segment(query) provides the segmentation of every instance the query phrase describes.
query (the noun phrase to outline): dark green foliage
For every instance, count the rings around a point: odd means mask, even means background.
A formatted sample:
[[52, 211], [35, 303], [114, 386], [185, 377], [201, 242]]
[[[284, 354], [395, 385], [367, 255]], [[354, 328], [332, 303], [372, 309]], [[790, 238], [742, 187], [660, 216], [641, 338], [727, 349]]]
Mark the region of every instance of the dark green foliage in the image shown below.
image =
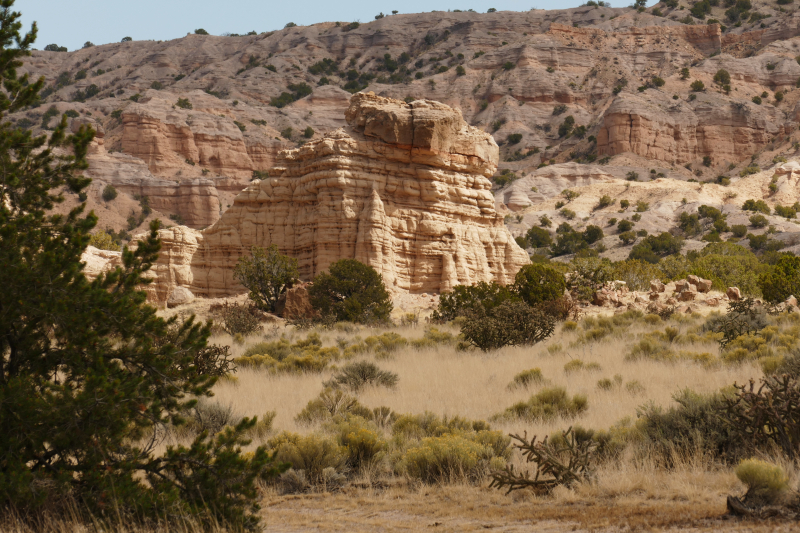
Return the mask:
[[183, 109], [189, 109], [189, 110], [193, 109], [193, 105], [191, 103], [188, 99], [189, 98], [179, 98], [176, 103], [175, 105], [180, 108]]
[[569, 231], [563, 232], [558, 232], [556, 242], [551, 245], [551, 254], [556, 257], [563, 255], [572, 254], [576, 253], [581, 250], [588, 248], [588, 244], [584, 238], [584, 234], [570, 229]]
[[719, 69], [715, 74], [713, 79], [715, 83], [719, 85], [723, 85], [730, 84], [731, 80], [730, 74], [727, 70], [723, 69]]
[[621, 219], [617, 224], [617, 229], [619, 233], [621, 233], [629, 231], [633, 228], [634, 224], [634, 223], [629, 220], [625, 219]]
[[381, 386], [390, 388], [394, 388], [399, 380], [398, 374], [389, 371], [381, 370], [378, 366], [371, 362], [367, 361], [360, 361], [345, 365], [342, 369], [336, 372], [328, 382], [326, 382], [326, 386], [349, 388], [352, 392], [357, 393], [366, 386]]
[[599, 226], [593, 225], [588, 225], [584, 230], [583, 235], [583, 239], [590, 245], [604, 238], [604, 234], [602, 230]]
[[522, 267], [516, 275], [514, 289], [521, 299], [529, 305], [533, 306], [546, 301], [551, 301], [563, 296], [566, 286], [565, 276], [562, 272], [552, 267], [541, 264], [530, 264]]
[[133, 40], [132, 37], [128, 36], [121, 38], [121, 42], [131, 42]]
[[298, 278], [297, 260], [281, 254], [276, 245], [270, 245], [267, 249], [256, 247], [251, 248], [251, 257], [240, 257], [234, 271], [234, 278], [250, 291], [249, 298], [260, 308], [266, 311], [274, 312], [279, 298]]
[[540, 227], [533, 226], [526, 232], [526, 238], [531, 247], [536, 248], [549, 247], [552, 243], [552, 237], [548, 231]]
[[734, 225], [730, 227], [731, 232], [732, 232], [735, 237], [740, 238], [744, 237], [747, 233], [747, 227], [744, 225], [739, 224], [741, 225]]
[[800, 295], [800, 257], [784, 255], [778, 261], [775, 265], [770, 268], [759, 277], [758, 284], [762, 292], [764, 299], [770, 302], [776, 303], [784, 301], [791, 295]]
[[82, 102], [99, 94], [100, 90], [96, 84], [91, 84], [84, 90], [78, 90], [74, 92], [72, 97], [73, 101]]
[[507, 136], [507, 140], [509, 144], [515, 144], [519, 143], [522, 139], [522, 134], [516, 133], [514, 134], [510, 134]]
[[44, 47], [45, 52], [46, 51], [64, 52], [68, 51], [67, 47], [60, 46], [56, 44], [49, 44]]
[[290, 93], [286, 92], [282, 92], [280, 96], [271, 98], [270, 105], [276, 107], [281, 108], [311, 94], [313, 90], [308, 84], [302, 82], [297, 84], [291, 84], [286, 87], [292, 92]]
[[507, 300], [499, 305], [488, 310], [482, 305], [474, 307], [467, 315], [461, 329], [461, 334], [467, 342], [484, 351], [496, 350], [505, 346], [530, 345], [543, 341], [553, 333], [555, 326], [555, 319], [540, 309], [532, 307], [521, 301]]
[[604, 195], [598, 200], [598, 204], [594, 207], [594, 210], [598, 210], [612, 205], [616, 202], [610, 196], [606, 195]]
[[774, 212], [775, 210], [775, 215], [783, 217], [787, 219], [791, 219], [796, 218], [797, 213], [796, 209], [791, 206], [782, 206], [779, 204], [775, 206]]
[[193, 32], [197, 35], [209, 35], [209, 33], [205, 30], [201, 28], [199, 29], [197, 29]]
[[466, 70], [465, 69], [462, 65], [458, 65], [456, 68], [457, 77], [458, 76], [463, 76], [466, 74]]
[[156, 80], [152, 82], [150, 88], [156, 90], [162, 90], [164, 87], [162, 83]]
[[325, 58], [312, 65], [308, 69], [309, 73], [315, 75], [319, 75], [323, 74], [330, 75], [336, 74], [338, 71], [338, 64], [333, 59]]
[[[157, 427], [180, 424], [199, 398], [209, 395], [215, 381], [214, 370], [224, 364], [206, 350], [211, 326], [158, 317], [140, 287], [159, 253], [158, 223], [135, 250], [123, 249], [121, 266], [90, 281], [83, 275], [81, 257], [98, 218], [93, 214], [84, 217], [82, 204], [62, 215], [50, 214], [53, 207], [63, 201], [62, 188], [79, 194], [90, 182], [79, 175], [87, 166], [85, 155], [95, 132], [85, 126], [68, 136], [65, 117], [47, 139], [13, 127], [4, 117], [34, 103], [44, 80], [30, 82], [27, 76], [17, 77], [15, 72], [36, 37], [34, 32], [21, 36], [12, 0], [0, 1], [0, 72], [5, 90], [0, 100], [0, 128], [3, 187], [0, 191], [0, 298], [0, 447], [0, 491], [3, 509], [24, 517], [39, 518], [43, 511], [112, 520], [196, 518], [208, 527], [217, 522], [236, 528], [256, 526], [256, 482], [274, 472], [265, 448], [256, 448], [248, 458], [239, 451], [248, 442], [243, 434], [256, 423], [248, 419], [216, 436], [200, 435], [188, 446], [170, 446], [157, 454], [158, 439], [152, 438]], [[217, 359], [208, 369], [206, 355]], [[70, 500], [78, 506], [64, 508]]]
[[234, 120], [234, 123], [241, 132], [245, 132], [246, 130], [246, 125], [238, 121]]
[[118, 196], [117, 190], [110, 184], [105, 186], [102, 193], [102, 197], [104, 201], [108, 202], [113, 200]]
[[558, 132], [559, 137], [565, 137], [571, 133], [575, 125], [575, 120], [573, 116], [569, 114], [565, 119], [559, 127]]
[[309, 138], [313, 137], [314, 133], [315, 133], [314, 129], [310, 126], [309, 126], [304, 130], [303, 135], [305, 138]]
[[517, 295], [508, 288], [495, 282], [488, 283], [480, 282], [474, 285], [457, 285], [449, 292], [441, 293], [438, 309], [433, 312], [431, 319], [438, 322], [446, 322], [451, 321], [460, 316], [465, 316], [479, 306], [489, 310], [508, 300], [517, 299]]
[[676, 448], [680, 450], [704, 451], [732, 463], [742, 456], [745, 451], [731, 424], [724, 416], [725, 396], [721, 394], [702, 395], [688, 389], [684, 389], [672, 397], [678, 405], [665, 409], [650, 403], [638, 409], [639, 422], [637, 426], [655, 456], [669, 465], [674, 464]]
[[332, 317], [339, 321], [347, 321], [363, 323], [387, 322], [393, 306], [389, 294], [384, 285], [382, 276], [371, 267], [353, 259], [342, 259], [329, 266], [329, 272], [324, 272], [316, 277], [309, 291], [312, 306], [324, 317]]
[[761, 228], [766, 227], [769, 223], [767, 218], [760, 214], [756, 214], [749, 217], [750, 224], [756, 228]]
[[593, 292], [599, 289], [607, 282], [613, 280], [613, 266], [608, 259], [590, 258], [582, 258], [573, 260], [570, 266], [571, 274], [567, 282], [567, 288], [574, 297], [580, 300], [585, 300], [590, 299]]
[[645, 238], [633, 247], [629, 255], [629, 259], [637, 259], [653, 263], [657, 263], [662, 257], [679, 253], [683, 245], [683, 239], [674, 236], [667, 232], [663, 232], [659, 235], [651, 235]]
[[690, 86], [691, 90], [694, 92], [701, 92], [705, 90], [705, 87], [703, 82], [699, 80], [695, 80]]
[[54, 105], [49, 107], [42, 116], [42, 129], [49, 129], [48, 127], [50, 119], [59, 114], [57, 109]]
[[629, 245], [635, 242], [637, 237], [636, 232], [631, 230], [619, 233], [618, 237], [625, 245]]

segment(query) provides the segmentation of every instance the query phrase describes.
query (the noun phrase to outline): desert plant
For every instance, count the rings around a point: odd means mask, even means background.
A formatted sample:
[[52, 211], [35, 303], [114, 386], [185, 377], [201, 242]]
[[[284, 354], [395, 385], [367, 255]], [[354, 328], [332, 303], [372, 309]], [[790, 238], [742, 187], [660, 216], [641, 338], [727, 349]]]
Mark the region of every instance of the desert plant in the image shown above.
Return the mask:
[[532, 369], [526, 370], [516, 374], [509, 386], [511, 388], [527, 388], [534, 384], [539, 384], [545, 381], [540, 368], [532, 368]]
[[515, 277], [514, 291], [518, 294], [523, 301], [529, 305], [533, 306], [546, 301], [554, 300], [564, 295], [566, 284], [564, 274], [560, 271], [552, 267], [540, 264], [530, 264], [522, 267]]
[[727, 70], [723, 69], [719, 69], [714, 75], [713, 80], [717, 85], [723, 85], [730, 84], [731, 80], [730, 74]]
[[389, 371], [381, 370], [378, 366], [371, 362], [367, 361], [360, 361], [346, 365], [334, 374], [330, 380], [325, 384], [334, 387], [345, 387], [356, 393], [366, 386], [381, 386], [390, 388], [394, 388], [399, 380], [397, 374]]
[[749, 385], [734, 385], [736, 392], [734, 396], [727, 399], [727, 412], [732, 425], [742, 436], [745, 440], [754, 446], [761, 447], [771, 445], [775, 446], [790, 459], [796, 458], [800, 450], [800, 383], [797, 379], [787, 374], [779, 376], [765, 376], [757, 388], [754, 380], [750, 380]]
[[510, 289], [493, 281], [489, 283], [485, 282], [479, 282], [474, 285], [456, 285], [451, 291], [440, 294], [439, 307], [433, 312], [431, 319], [436, 322], [449, 322], [461, 316], [465, 316], [479, 306], [484, 307], [487, 311], [510, 299], [518, 298]]
[[249, 298], [258, 308], [271, 312], [275, 312], [279, 297], [298, 279], [297, 259], [280, 254], [277, 245], [272, 244], [266, 249], [259, 247], [252, 247], [250, 257], [244, 256], [240, 257], [234, 270], [234, 278], [249, 290]]
[[536, 248], [549, 247], [552, 243], [552, 238], [550, 232], [540, 227], [532, 226], [527, 232], [525, 236], [525, 240], [531, 247]]
[[222, 322], [221, 326], [224, 331], [231, 335], [239, 334], [245, 336], [253, 334], [261, 329], [260, 322], [258, 317], [250, 306], [226, 302], [218, 312]]
[[103, 250], [120, 251], [120, 247], [119, 243], [115, 242], [114, 238], [105, 231], [101, 230], [91, 235], [89, 242], [89, 245]]
[[323, 272], [316, 277], [309, 291], [312, 306], [324, 317], [332, 317], [339, 321], [347, 321], [364, 323], [387, 322], [393, 306], [388, 292], [383, 282], [382, 276], [373, 268], [354, 259], [342, 259], [330, 265], [328, 272]]
[[314, 434], [302, 435], [284, 432], [268, 440], [268, 446], [272, 451], [278, 461], [289, 463], [295, 471], [303, 471], [305, 477], [311, 485], [320, 485], [326, 482], [326, 469], [340, 470], [346, 461], [345, 450], [330, 437]]
[[770, 223], [767, 218], [760, 214], [756, 214], [749, 217], [750, 225], [756, 228], [761, 228], [765, 227]]
[[518, 419], [530, 422], [548, 422], [558, 418], [570, 419], [576, 417], [588, 409], [588, 399], [582, 395], [576, 395], [570, 398], [565, 389], [557, 387], [542, 390], [531, 397], [528, 401], [515, 404], [508, 408], [495, 418], [499, 420]]
[[461, 333], [466, 342], [477, 347], [483, 351], [495, 350], [506, 346], [531, 345], [546, 339], [553, 333], [555, 326], [555, 319], [541, 310], [530, 306], [523, 302], [508, 300], [487, 311], [482, 305], [472, 309], [462, 326]]
[[607, 195], [603, 195], [598, 201], [593, 210], [598, 210], [612, 205], [616, 202], [611, 197]]
[[[186, 320], [159, 318], [154, 307], [146, 305], [142, 287], [147, 272], [156, 262], [160, 245], [157, 221], [135, 250], [124, 250], [121, 266], [88, 282], [80, 258], [98, 218], [91, 214], [83, 218], [81, 207], [56, 215], [51, 209], [63, 200], [63, 187], [79, 194], [91, 181], [81, 176], [94, 130], [84, 125], [71, 135], [64, 120], [49, 138], [11, 127], [5, 119], [0, 132], [5, 179], [0, 195], [0, 302], [0, 361], [0, 428], [0, 449], [4, 450], [0, 475], [4, 507], [25, 516], [42, 516], [45, 504], [52, 513], [72, 501], [71, 512], [83, 517], [137, 516], [157, 521], [169, 516], [184, 517], [202, 524], [227, 523], [234, 529], [257, 526], [256, 483], [275, 471], [266, 449], [258, 446], [245, 456], [241, 447], [249, 443], [245, 434], [257, 421], [248, 418], [216, 435], [200, 434], [188, 446], [178, 445], [159, 451], [156, 429], [181, 422], [199, 398], [210, 396], [216, 377], [199, 371], [194, 358], [206, 347], [211, 327]], [[0, 19], [3, 97], [0, 101], [2, 117], [34, 105], [44, 83], [16, 73], [35, 38], [35, 32], [20, 36], [21, 23], [11, 1], [5, 1]]]
[[557, 486], [562, 485], [567, 487], [591, 477], [594, 471], [598, 457], [597, 451], [598, 445], [591, 430], [585, 430], [579, 427], [571, 427], [562, 433], [555, 435], [550, 441], [547, 436], [539, 443], [535, 435], [529, 442], [526, 432], [523, 436], [510, 435], [518, 443], [513, 446], [520, 451], [525, 461], [536, 465], [536, 473], [532, 479], [529, 473], [516, 473], [512, 465], [507, 466], [505, 470], [493, 472], [490, 487], [507, 490], [507, 494], [515, 490], [531, 488], [538, 492], [549, 492]]
[[789, 489], [789, 477], [780, 466], [758, 459], [751, 458], [741, 461], [734, 471], [740, 481], [748, 487], [744, 500], [750, 502], [773, 503], [783, 493]]
[[785, 255], [779, 259], [777, 263], [771, 267], [759, 277], [758, 283], [765, 300], [774, 303], [785, 301], [790, 295], [800, 295], [800, 257]]
[[118, 195], [117, 191], [115, 187], [110, 184], [105, 186], [102, 192], [102, 197], [104, 201], [108, 202], [114, 200]]
[[703, 82], [699, 80], [695, 80], [690, 86], [691, 90], [694, 92], [701, 92], [705, 90], [705, 87]]

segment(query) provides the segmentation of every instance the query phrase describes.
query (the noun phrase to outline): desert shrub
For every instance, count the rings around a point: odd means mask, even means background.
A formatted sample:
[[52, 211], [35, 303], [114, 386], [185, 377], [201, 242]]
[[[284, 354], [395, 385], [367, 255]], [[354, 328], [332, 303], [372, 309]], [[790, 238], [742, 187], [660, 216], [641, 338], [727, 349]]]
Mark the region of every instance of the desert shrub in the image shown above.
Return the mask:
[[507, 140], [509, 144], [515, 144], [519, 143], [522, 139], [522, 134], [516, 133], [514, 134], [510, 134], [507, 136]]
[[261, 330], [261, 327], [258, 315], [251, 306], [227, 302], [218, 310], [218, 314], [221, 320], [221, 326], [224, 331], [231, 335], [235, 335], [239, 334], [244, 336], [251, 335]]
[[329, 270], [317, 276], [309, 290], [312, 305], [324, 317], [334, 317], [339, 321], [348, 321], [360, 323], [387, 322], [393, 306], [388, 292], [383, 282], [382, 276], [373, 268], [354, 259], [342, 259], [330, 265]]
[[460, 316], [464, 316], [479, 306], [484, 307], [487, 311], [510, 299], [516, 299], [516, 295], [508, 288], [493, 281], [489, 283], [481, 282], [471, 286], [461, 285], [456, 285], [452, 291], [441, 294], [438, 308], [433, 313], [431, 319], [437, 322], [449, 322]]
[[651, 280], [662, 278], [662, 273], [659, 268], [646, 261], [634, 260], [627, 260], [616, 263], [613, 268], [613, 277], [617, 280], [624, 281], [629, 289], [639, 291], [649, 290]]
[[604, 238], [604, 234], [602, 230], [599, 226], [593, 225], [587, 225], [582, 234], [584, 241], [588, 244], [592, 244], [603, 239]]
[[510, 420], [517, 419], [532, 423], [539, 422], [548, 422], [558, 418], [569, 419], [575, 418], [588, 409], [588, 399], [582, 395], [576, 395], [570, 398], [565, 389], [557, 387], [545, 389], [533, 395], [528, 401], [515, 404], [508, 408], [502, 413], [492, 418], [496, 420]]
[[785, 255], [778, 260], [776, 265], [770, 267], [758, 277], [758, 285], [766, 301], [775, 303], [785, 301], [790, 295], [800, 295], [800, 257]]
[[617, 223], [617, 227], [618, 233], [623, 233], [629, 231], [633, 228], [634, 224], [634, 223], [629, 220], [625, 219], [622, 219]]
[[552, 243], [552, 238], [550, 232], [540, 227], [532, 226], [527, 232], [525, 238], [531, 247], [536, 248], [549, 247]]
[[761, 228], [766, 227], [769, 223], [767, 218], [760, 214], [756, 214], [749, 217], [750, 225], [756, 228]]
[[461, 334], [466, 342], [477, 347], [483, 351], [495, 350], [506, 346], [531, 345], [546, 339], [553, 333], [555, 326], [555, 319], [540, 309], [532, 307], [523, 302], [507, 300], [496, 307], [488, 310], [482, 306], [475, 307], [467, 316], [461, 328]]
[[604, 195], [599, 199], [597, 204], [595, 205], [594, 210], [598, 210], [612, 205], [616, 202], [610, 196]]
[[699, 80], [695, 80], [690, 86], [691, 90], [694, 92], [701, 92], [705, 90], [705, 87], [703, 82]]
[[296, 84], [291, 84], [286, 87], [292, 92], [282, 92], [280, 96], [271, 98], [270, 103], [271, 106], [281, 108], [294, 102], [311, 94], [313, 90], [308, 84], [303, 82]]
[[540, 384], [545, 381], [540, 368], [533, 368], [516, 374], [508, 388], [527, 388], [534, 384]]
[[201, 28], [195, 30], [194, 33], [198, 35], [209, 35], [209, 33], [205, 30]]
[[387, 444], [376, 424], [359, 416], [351, 415], [346, 415], [337, 421], [333, 421], [328, 429], [334, 436], [344, 453], [345, 457], [345, 466], [352, 471], [359, 472], [377, 463], [384, 455]]
[[767, 215], [771, 214], [771, 210], [769, 206], [765, 201], [761, 200], [755, 201], [757, 200], [749, 199], [743, 203], [742, 209], [746, 211], [753, 211], [762, 213]]
[[398, 374], [389, 371], [381, 370], [376, 364], [366, 361], [360, 361], [346, 365], [334, 374], [330, 380], [324, 384], [333, 387], [345, 387], [356, 393], [366, 386], [381, 386], [389, 388], [394, 388], [399, 380]]
[[274, 312], [280, 297], [298, 277], [297, 260], [284, 255], [280, 254], [277, 246], [273, 244], [266, 249], [259, 247], [252, 247], [250, 257], [244, 256], [240, 257], [234, 270], [234, 278], [250, 291], [249, 298], [258, 307], [266, 311]]
[[738, 225], [734, 225], [730, 227], [731, 232], [733, 233], [734, 237], [740, 238], [744, 237], [747, 233], [747, 226], [740, 224]]
[[725, 403], [725, 395], [721, 393], [707, 395], [699, 394], [689, 389], [685, 389], [672, 396], [677, 405], [665, 409], [650, 403], [639, 408], [637, 428], [652, 454], [671, 465], [676, 457], [675, 450], [690, 453], [704, 451], [717, 458], [730, 462], [737, 460], [745, 450], [734, 429], [724, 415]]
[[514, 290], [524, 302], [531, 306], [547, 301], [554, 300], [564, 295], [566, 284], [564, 274], [555, 268], [542, 264], [530, 264], [522, 267], [516, 275], [515, 280]]
[[330, 469], [339, 470], [344, 466], [346, 459], [345, 450], [330, 437], [315, 434], [303, 435], [286, 432], [282, 432], [268, 441], [268, 447], [274, 453], [277, 460], [291, 464], [294, 471], [303, 471], [305, 477], [312, 486], [322, 484], [326, 481], [325, 470]]
[[559, 137], [563, 137], [569, 135], [572, 131], [575, 125], [575, 118], [571, 115], [566, 117], [564, 121], [561, 124], [558, 129], [558, 133]]
[[734, 471], [740, 481], [747, 486], [747, 493], [744, 500], [752, 501], [760, 501], [766, 503], [772, 503], [783, 493], [789, 489], [789, 477], [780, 466], [758, 459], [753, 458], [741, 461]]
[[108, 202], [114, 200], [118, 195], [117, 191], [114, 186], [109, 184], [105, 186], [102, 193], [102, 197], [104, 201]]
[[730, 243], [709, 244], [688, 269], [688, 273], [712, 280], [714, 290], [725, 291], [727, 287], [736, 286], [746, 295], [760, 295], [761, 291], [757, 285], [759, 273], [763, 270], [763, 266], [755, 255], [749, 249]]
[[435, 327], [428, 327], [421, 338], [412, 340], [410, 343], [414, 348], [424, 348], [435, 347], [441, 344], [447, 344], [452, 343], [455, 339], [453, 334], [445, 331], [439, 331], [439, 329]]
[[310, 425], [331, 420], [337, 416], [343, 416], [351, 414], [368, 418], [373, 414], [369, 409], [361, 405], [355, 397], [350, 395], [341, 389], [325, 388], [317, 398], [310, 400], [295, 418], [296, 423], [303, 425]]
[[473, 480], [479, 475], [479, 468], [482, 464], [481, 459], [490, 454], [486, 446], [459, 435], [447, 434], [440, 437], [426, 437], [418, 445], [412, 446], [406, 451], [401, 460], [402, 467], [410, 477], [430, 483], [454, 482], [466, 479]]
[[591, 299], [593, 292], [601, 288], [607, 282], [613, 280], [613, 266], [609, 260], [597, 258], [576, 258], [570, 264], [570, 275], [567, 281], [567, 288], [574, 298], [581, 300], [586, 300]]
[[120, 251], [120, 247], [119, 243], [115, 241], [113, 237], [101, 229], [90, 236], [89, 245], [103, 250]]
[[596, 363], [592, 363], [586, 364], [582, 360], [578, 359], [573, 359], [564, 365], [564, 373], [569, 374], [580, 371], [586, 371], [593, 372], [600, 371], [601, 369], [600, 365]]
[[679, 237], [674, 236], [667, 232], [662, 232], [659, 236], [651, 235], [645, 238], [633, 247], [629, 255], [629, 259], [637, 259], [656, 264], [662, 257], [679, 253], [683, 245], [683, 240]]

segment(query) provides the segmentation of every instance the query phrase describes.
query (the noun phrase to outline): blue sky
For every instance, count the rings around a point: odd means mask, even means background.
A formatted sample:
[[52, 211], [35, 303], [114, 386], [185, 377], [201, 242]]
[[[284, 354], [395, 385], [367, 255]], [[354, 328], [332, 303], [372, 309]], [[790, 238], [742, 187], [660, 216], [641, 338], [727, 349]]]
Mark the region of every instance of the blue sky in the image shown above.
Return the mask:
[[[34, 20], [38, 23], [40, 33], [34, 48], [42, 49], [48, 44], [54, 43], [72, 50], [79, 48], [87, 41], [99, 44], [118, 42], [127, 35], [136, 40], [168, 40], [183, 36], [197, 28], [205, 28], [210, 34], [258, 32], [280, 29], [288, 22], [304, 25], [326, 21], [371, 21], [378, 12], [390, 13], [394, 8], [403, 13], [453, 9], [472, 9], [484, 13], [490, 6], [500, 10], [526, 11], [532, 8], [555, 9], [574, 7], [583, 4], [586, 0], [499, 0], [483, 1], [461, 0], [400, 0], [357, 1], [305, 0], [297, 2], [276, 2], [271, 0], [22, 0], [16, 0], [15, 9], [22, 12], [23, 27], [27, 30]], [[611, 6], [620, 7], [632, 4], [632, 0], [611, 0]]]

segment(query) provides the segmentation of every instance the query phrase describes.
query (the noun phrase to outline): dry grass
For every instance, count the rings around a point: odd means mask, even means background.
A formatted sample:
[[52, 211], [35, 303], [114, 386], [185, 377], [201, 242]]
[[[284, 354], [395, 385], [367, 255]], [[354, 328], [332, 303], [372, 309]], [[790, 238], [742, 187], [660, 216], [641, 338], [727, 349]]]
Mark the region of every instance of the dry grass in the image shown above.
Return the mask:
[[[718, 365], [707, 368], [692, 362], [665, 363], [647, 360], [625, 362], [625, 356], [636, 335], [654, 328], [640, 323], [601, 341], [569, 348], [577, 336], [577, 332], [559, 332], [545, 343], [531, 347], [507, 348], [487, 354], [478, 351], [460, 352], [451, 345], [419, 350], [409, 347], [394, 353], [392, 358], [376, 361], [381, 368], [399, 374], [400, 380], [395, 389], [367, 388], [358, 397], [368, 407], [387, 406], [399, 413], [420, 413], [430, 411], [436, 414], [486, 420], [516, 402], [527, 399], [538, 390], [547, 386], [562, 386], [571, 394], [585, 394], [589, 400], [589, 410], [575, 422], [589, 428], [606, 429], [625, 417], [635, 417], [637, 407], [649, 400], [662, 407], [672, 404], [672, 394], [687, 387], [699, 392], [715, 391], [736, 381], [741, 382], [761, 376], [761, 370], [755, 365], [730, 366]], [[322, 390], [322, 384], [332, 373], [293, 375], [272, 375], [264, 371], [243, 369], [236, 373], [237, 381], [220, 383], [215, 389], [216, 400], [231, 405], [239, 415], [251, 416], [274, 410], [278, 412], [273, 427], [302, 433], [310, 430], [293, 422], [297, 413]], [[564, 420], [544, 424], [510, 423], [497, 425], [498, 429], [509, 432], [525, 431], [542, 435], [565, 426]], [[535, 367], [541, 369], [546, 382], [526, 389], [508, 389], [516, 373]], [[598, 380], [621, 375], [625, 384], [636, 381], [644, 387], [644, 392], [632, 393], [623, 386], [606, 392], [597, 387]], [[572, 359], [581, 359], [585, 364], [596, 363], [602, 368], [599, 372], [579, 371], [566, 374], [563, 366]], [[322, 332], [324, 345], [334, 344], [337, 338], [353, 338], [354, 333]], [[425, 330], [421, 327], [392, 329], [407, 338], [421, 337]], [[694, 351], [717, 353], [717, 345], [701, 345], [687, 348]], [[244, 346], [233, 346], [233, 352], [238, 355], [248, 345], [258, 341], [252, 337]], [[229, 343], [231, 338], [217, 337], [212, 342]], [[361, 337], [384, 331], [359, 331]], [[304, 334], [287, 331], [290, 337], [299, 338]]]
[[[780, 523], [725, 520], [725, 495], [743, 493], [743, 487], [731, 470], [706, 457], [679, 457], [674, 468], [668, 471], [640, 454], [628, 453], [615, 462], [601, 466], [594, 481], [542, 497], [523, 491], [507, 495], [485, 485], [451, 484], [432, 486], [375, 472], [354, 480], [341, 491], [285, 496], [266, 486], [262, 513], [268, 531], [371, 531], [418, 530], [433, 527], [440, 531], [466, 531], [492, 529], [507, 531], [619, 531], [623, 530], [762, 531], [790, 531], [791, 526]], [[425, 349], [405, 348], [375, 362], [383, 369], [398, 373], [400, 380], [396, 388], [366, 388], [357, 397], [367, 407], [387, 406], [399, 413], [431, 413], [485, 420], [546, 387], [561, 386], [571, 395], [582, 394], [588, 397], [589, 409], [576, 420], [531, 424], [514, 420], [492, 426], [505, 432], [545, 435], [575, 422], [587, 428], [606, 429], [626, 417], [636, 418], [637, 408], [648, 401], [666, 407], [673, 403], [672, 396], [684, 387], [707, 393], [763, 374], [754, 362], [737, 366], [688, 362], [667, 363], [650, 360], [626, 361], [625, 357], [641, 334], [670, 325], [685, 333], [703, 321], [696, 316], [651, 325], [640, 319], [599, 341], [578, 343], [582, 328], [572, 331], [560, 330], [544, 344], [523, 348], [508, 348], [487, 354], [476, 351], [458, 351], [452, 344]], [[232, 406], [236, 414], [250, 416], [276, 410], [274, 429], [305, 433], [319, 429], [296, 424], [294, 417], [317, 396], [334, 369], [317, 374], [271, 374], [266, 371], [240, 369], [236, 380], [220, 382], [215, 388], [216, 400]], [[324, 346], [386, 332], [358, 327], [351, 331], [320, 331]], [[509, 387], [516, 373], [539, 367], [545, 380], [526, 389]], [[574, 359], [599, 365], [601, 370], [565, 372], [564, 365]], [[219, 336], [211, 342], [230, 344], [235, 356], [262, 338], [248, 338], [244, 345], [233, 345], [231, 337]], [[676, 349], [720, 355], [716, 344], [682, 345]], [[409, 339], [423, 336], [424, 326], [391, 329]], [[286, 328], [266, 336], [284, 335], [294, 341], [308, 334]], [[615, 382], [610, 390], [599, 389], [597, 382], [605, 377]], [[643, 388], [631, 393], [625, 384], [637, 382]], [[359, 358], [376, 360], [371, 354]]]

